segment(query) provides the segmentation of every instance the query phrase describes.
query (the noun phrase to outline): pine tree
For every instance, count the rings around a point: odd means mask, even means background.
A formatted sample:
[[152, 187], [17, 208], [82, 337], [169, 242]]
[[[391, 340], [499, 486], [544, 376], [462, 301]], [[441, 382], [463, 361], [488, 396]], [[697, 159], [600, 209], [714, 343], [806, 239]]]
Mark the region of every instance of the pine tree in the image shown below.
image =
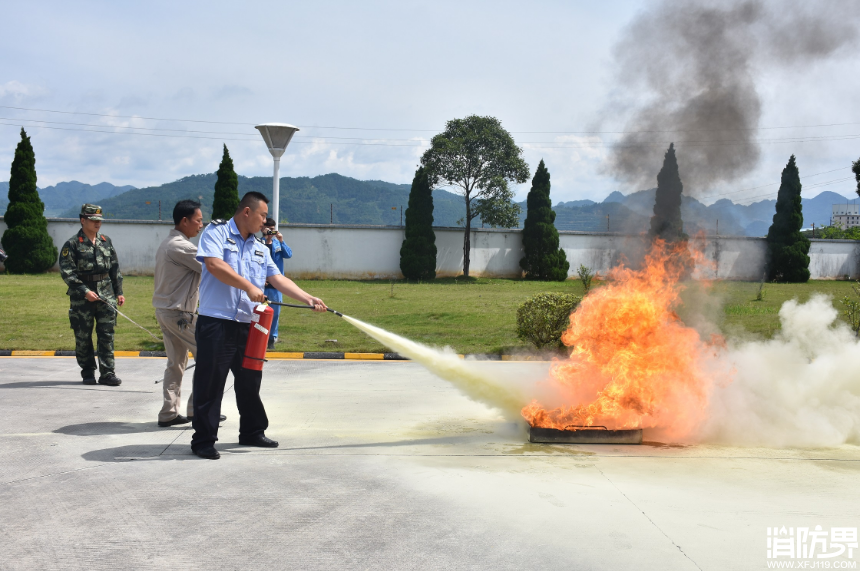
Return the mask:
[[234, 170], [233, 163], [225, 143], [224, 147], [222, 160], [218, 168], [213, 201], [212, 219], [222, 219], [226, 220], [233, 217], [238, 207], [240, 200], [238, 192], [238, 178]]
[[658, 184], [649, 235], [652, 239], [659, 238], [669, 243], [688, 240], [688, 236], [683, 231], [683, 224], [681, 216], [681, 198], [683, 190], [673, 142], [665, 154], [663, 166], [657, 177]]
[[58, 251], [47, 231], [47, 222], [44, 216], [44, 205], [39, 196], [35, 163], [35, 155], [29, 138], [22, 127], [21, 132], [21, 140], [17, 146], [11, 168], [8, 196], [9, 204], [4, 217], [7, 227], [2, 237], [2, 244], [8, 256], [4, 266], [11, 273], [42, 273], [52, 267], [58, 260]]
[[520, 265], [528, 279], [564, 281], [567, 277], [569, 266], [564, 250], [559, 247], [559, 234], [554, 225], [556, 214], [551, 208], [550, 189], [550, 175], [542, 159], [532, 180], [532, 186], [527, 198], [527, 214], [524, 224], [522, 239], [525, 255], [520, 261]]
[[802, 187], [794, 154], [792, 155], [782, 173], [775, 214], [767, 236], [768, 248], [767, 275], [769, 280], [784, 282], [802, 283], [808, 281], [810, 274], [808, 267], [810, 259], [808, 255], [811, 242], [800, 232], [803, 222], [801, 191]]
[[435, 279], [436, 258], [437, 250], [435, 243], [435, 233], [432, 229], [434, 208], [432, 194], [432, 189], [425, 168], [420, 166], [415, 174], [410, 192], [407, 209], [405, 215], [405, 237], [400, 252], [400, 270], [407, 279], [419, 280], [430, 280]]

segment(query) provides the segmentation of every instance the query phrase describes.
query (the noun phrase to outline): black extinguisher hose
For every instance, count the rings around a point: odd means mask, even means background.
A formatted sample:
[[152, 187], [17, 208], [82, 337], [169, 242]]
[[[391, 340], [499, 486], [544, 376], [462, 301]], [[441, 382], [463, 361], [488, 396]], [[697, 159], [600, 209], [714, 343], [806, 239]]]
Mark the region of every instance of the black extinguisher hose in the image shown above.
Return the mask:
[[[273, 301], [267, 298], [266, 303], [279, 306], [286, 307], [305, 309], [309, 309], [313, 310], [314, 306], [307, 305], [291, 304], [284, 303], [278, 302]], [[343, 314], [337, 311], [330, 308], [326, 308], [327, 311], [332, 313], [343, 318]]]

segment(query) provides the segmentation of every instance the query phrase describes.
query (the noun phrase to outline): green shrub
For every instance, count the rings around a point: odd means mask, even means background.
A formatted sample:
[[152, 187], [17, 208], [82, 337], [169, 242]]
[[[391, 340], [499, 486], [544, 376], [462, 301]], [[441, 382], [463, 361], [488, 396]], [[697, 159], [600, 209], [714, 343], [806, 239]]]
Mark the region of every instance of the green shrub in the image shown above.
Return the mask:
[[581, 300], [581, 297], [572, 294], [554, 293], [541, 293], [525, 301], [517, 310], [517, 338], [529, 341], [539, 349], [549, 346], [562, 348], [561, 335], [569, 325], [569, 317]]
[[756, 296], [754, 300], [758, 302], [764, 301], [767, 293], [767, 291], [764, 286], [766, 285], [763, 279], [760, 283]]
[[841, 301], [845, 309], [843, 312], [848, 323], [855, 335], [860, 336], [860, 300], [856, 299], [860, 297], [860, 280], [851, 286], [856, 298], [844, 296]]
[[589, 292], [594, 275], [591, 269], [581, 264], [578, 270], [578, 276], [583, 285], [586, 294]]

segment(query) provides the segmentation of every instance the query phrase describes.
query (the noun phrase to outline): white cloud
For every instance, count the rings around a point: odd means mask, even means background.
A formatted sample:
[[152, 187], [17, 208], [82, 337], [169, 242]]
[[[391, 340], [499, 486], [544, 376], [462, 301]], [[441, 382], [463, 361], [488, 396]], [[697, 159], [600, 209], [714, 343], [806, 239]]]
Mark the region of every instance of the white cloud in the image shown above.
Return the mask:
[[36, 85], [28, 85], [16, 80], [11, 80], [0, 85], [0, 103], [7, 104], [21, 105], [30, 102], [35, 102], [47, 96], [49, 92], [46, 88]]

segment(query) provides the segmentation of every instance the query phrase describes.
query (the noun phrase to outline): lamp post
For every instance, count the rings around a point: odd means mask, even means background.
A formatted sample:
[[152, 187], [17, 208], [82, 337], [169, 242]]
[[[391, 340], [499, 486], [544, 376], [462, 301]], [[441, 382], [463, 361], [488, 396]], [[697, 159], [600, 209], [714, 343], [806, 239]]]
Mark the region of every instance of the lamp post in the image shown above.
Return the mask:
[[279, 214], [279, 165], [281, 156], [283, 155], [295, 132], [300, 129], [292, 125], [281, 123], [268, 123], [255, 126], [260, 132], [274, 160], [273, 191], [273, 204], [275, 227], [278, 228]]

